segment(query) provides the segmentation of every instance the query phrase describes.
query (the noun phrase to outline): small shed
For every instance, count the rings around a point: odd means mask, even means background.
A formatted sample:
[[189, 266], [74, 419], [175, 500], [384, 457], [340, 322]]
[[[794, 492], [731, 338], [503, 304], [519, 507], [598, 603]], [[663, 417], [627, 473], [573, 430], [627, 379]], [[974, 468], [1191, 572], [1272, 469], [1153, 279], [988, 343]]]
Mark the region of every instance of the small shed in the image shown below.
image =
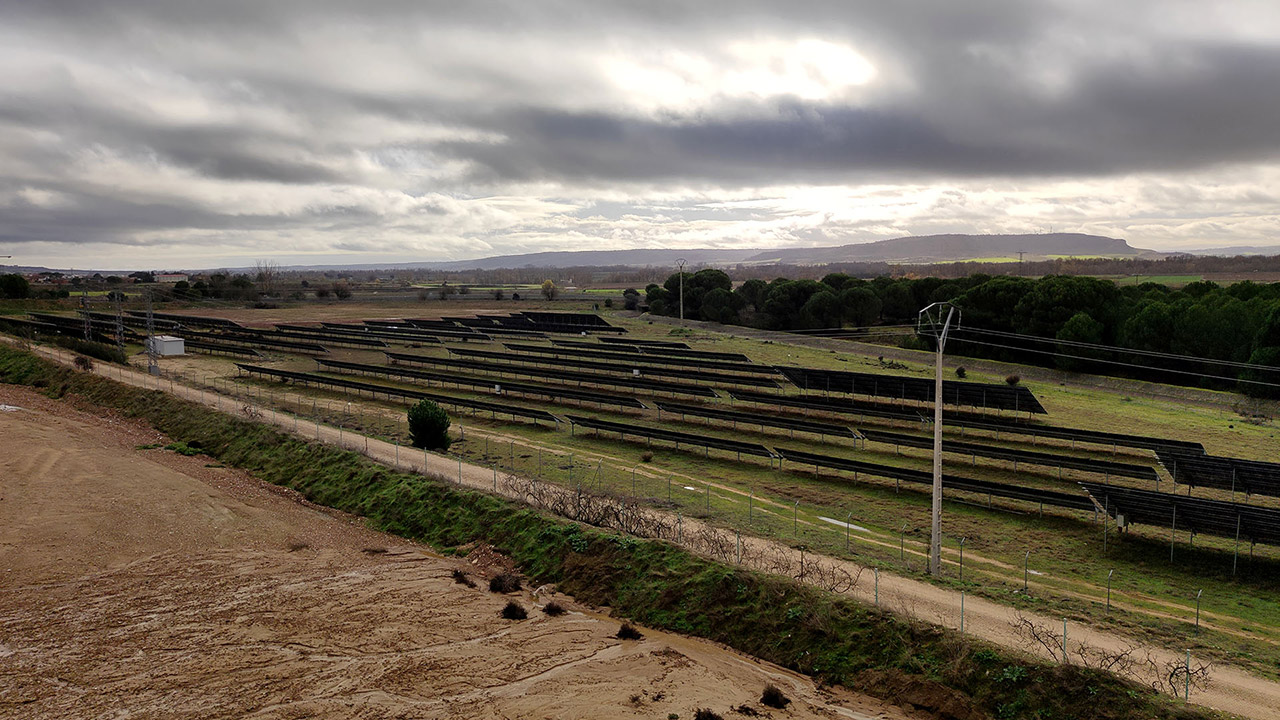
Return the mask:
[[157, 335], [149, 338], [149, 343], [148, 350], [153, 351], [160, 356], [180, 356], [185, 354], [184, 341], [181, 337], [163, 335]]

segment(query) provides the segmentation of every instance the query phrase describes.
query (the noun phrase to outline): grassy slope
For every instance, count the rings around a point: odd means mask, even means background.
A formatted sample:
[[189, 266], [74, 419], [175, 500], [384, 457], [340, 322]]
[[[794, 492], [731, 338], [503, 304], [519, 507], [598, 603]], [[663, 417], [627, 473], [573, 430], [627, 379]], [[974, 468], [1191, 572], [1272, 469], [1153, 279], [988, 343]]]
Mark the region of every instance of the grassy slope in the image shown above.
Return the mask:
[[443, 482], [389, 470], [353, 453], [294, 439], [269, 427], [232, 418], [168, 396], [69, 371], [21, 351], [0, 347], [0, 381], [43, 387], [52, 396], [71, 394], [144, 420], [176, 440], [200, 447], [223, 462], [248, 470], [265, 480], [297, 489], [315, 502], [362, 515], [377, 528], [447, 548], [475, 541], [488, 541], [509, 554], [538, 582], [552, 582], [586, 602], [610, 605], [621, 614], [649, 624], [713, 639], [769, 660], [874, 694], [921, 699], [936, 706], [971, 702], [977, 710], [997, 717], [1080, 718], [1187, 718], [1210, 717], [1107, 674], [1076, 667], [1038, 664], [943, 630], [913, 623], [796, 583], [703, 560], [670, 545], [597, 531], [544, 515], [483, 494], [451, 488]]

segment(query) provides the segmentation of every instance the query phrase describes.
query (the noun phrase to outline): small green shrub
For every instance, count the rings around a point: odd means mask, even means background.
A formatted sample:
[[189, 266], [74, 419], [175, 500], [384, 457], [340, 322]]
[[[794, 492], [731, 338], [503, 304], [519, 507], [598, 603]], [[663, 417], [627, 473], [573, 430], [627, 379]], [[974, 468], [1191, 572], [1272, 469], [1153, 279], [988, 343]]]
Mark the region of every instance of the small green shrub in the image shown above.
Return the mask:
[[437, 403], [424, 398], [408, 410], [408, 423], [412, 445], [416, 447], [437, 450], [447, 449], [451, 442], [448, 432], [451, 422], [444, 410]]

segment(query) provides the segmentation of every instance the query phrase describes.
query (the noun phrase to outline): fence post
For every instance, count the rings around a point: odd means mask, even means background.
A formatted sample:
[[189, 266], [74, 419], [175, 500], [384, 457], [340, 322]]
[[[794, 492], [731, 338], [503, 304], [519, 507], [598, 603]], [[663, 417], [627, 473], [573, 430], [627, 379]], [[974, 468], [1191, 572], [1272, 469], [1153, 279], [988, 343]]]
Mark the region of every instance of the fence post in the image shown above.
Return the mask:
[[1186, 675], [1185, 679], [1184, 694], [1184, 702], [1189, 702], [1190, 671], [1190, 650], [1186, 649], [1185, 671]]
[[1067, 618], [1063, 617], [1063, 658], [1062, 658], [1064, 665], [1069, 663], [1067, 644]]
[[879, 606], [879, 575], [878, 568], [873, 568], [874, 582], [874, 602], [877, 607]]
[[1112, 576], [1114, 572], [1114, 569], [1108, 571], [1107, 582], [1107, 590], [1106, 611], [1108, 615], [1111, 608], [1111, 592]]
[[960, 595], [960, 621], [959, 630], [962, 635], [964, 634], [965, 592], [961, 590]]
[[1029, 550], [1025, 552], [1024, 561], [1024, 594], [1028, 594], [1029, 557], [1030, 552]]
[[799, 502], [798, 500], [794, 502], [793, 511], [793, 536], [798, 538], [798, 506]]
[[1200, 628], [1200, 606], [1203, 589], [1197, 591], [1196, 600], [1196, 611], [1195, 626], [1196, 632], [1198, 635]]

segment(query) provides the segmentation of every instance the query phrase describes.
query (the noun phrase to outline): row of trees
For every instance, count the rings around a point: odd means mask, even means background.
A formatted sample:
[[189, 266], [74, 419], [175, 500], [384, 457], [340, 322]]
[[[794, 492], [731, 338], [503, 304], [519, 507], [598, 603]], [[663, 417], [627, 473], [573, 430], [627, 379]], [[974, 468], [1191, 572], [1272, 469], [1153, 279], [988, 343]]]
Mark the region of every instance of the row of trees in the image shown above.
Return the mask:
[[[1237, 377], [1221, 366], [1163, 357], [1110, 351], [1079, 343], [1280, 368], [1280, 284], [1240, 282], [1224, 287], [1211, 282], [1195, 282], [1178, 289], [1155, 283], [1124, 286], [1096, 277], [1055, 275], [1035, 279], [977, 274], [958, 279], [878, 277], [869, 281], [834, 272], [819, 280], [749, 279], [733, 289], [730, 277], [721, 270], [707, 269], [683, 276], [685, 317], [778, 330], [876, 326], [914, 322], [919, 310], [933, 302], [951, 301], [963, 311], [963, 327], [974, 332], [961, 332], [951, 350], [957, 354], [1050, 365], [1072, 370], [1151, 376], [1150, 372], [1116, 363], [1156, 367], [1161, 380], [1221, 387], [1224, 382], [1183, 373]], [[661, 285], [651, 284], [645, 289], [651, 312], [679, 316], [680, 274], [674, 274]], [[1280, 373], [1249, 371], [1238, 378], [1280, 383]], [[1258, 395], [1275, 396], [1274, 388], [1246, 384], [1241, 388]], [[1039, 343], [1001, 333], [1052, 339], [1054, 343]]]

